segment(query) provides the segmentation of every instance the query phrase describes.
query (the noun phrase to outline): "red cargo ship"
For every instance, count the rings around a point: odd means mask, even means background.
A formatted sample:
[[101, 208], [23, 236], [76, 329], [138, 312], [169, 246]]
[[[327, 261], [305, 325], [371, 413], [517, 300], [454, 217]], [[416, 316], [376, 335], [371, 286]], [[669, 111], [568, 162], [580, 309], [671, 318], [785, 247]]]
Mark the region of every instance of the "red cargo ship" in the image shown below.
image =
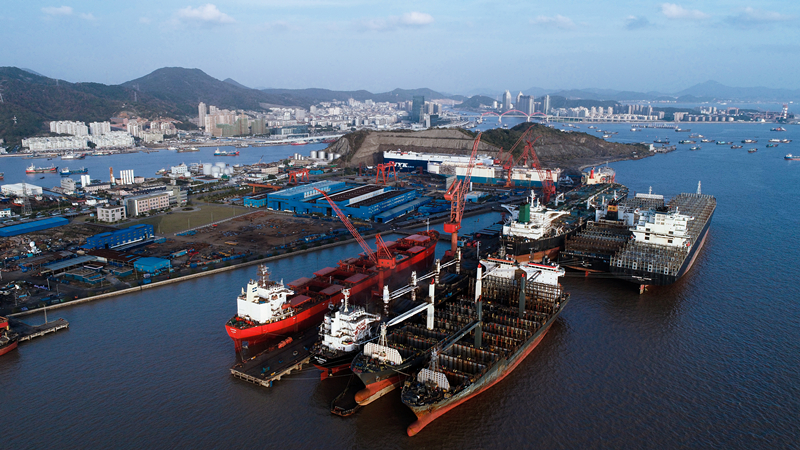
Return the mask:
[[9, 326], [8, 320], [4, 317], [0, 317], [0, 357], [16, 348], [18, 344], [17, 337], [16, 333], [10, 331]]
[[237, 314], [226, 323], [226, 330], [235, 343], [236, 350], [240, 351], [244, 344], [253, 345], [319, 324], [331, 303], [338, 304], [343, 298], [342, 289], [349, 289], [351, 302], [362, 302], [369, 297], [373, 289], [382, 283], [391, 284], [394, 278], [402, 280], [413, 270], [424, 270], [432, 263], [439, 232], [431, 230], [385, 243], [396, 263], [394, 268], [380, 270], [369, 256], [365, 255], [340, 261], [336, 267], [328, 267], [315, 272], [313, 278], [304, 277], [284, 285], [270, 280], [267, 268], [261, 265], [258, 282], [251, 280], [237, 299]]

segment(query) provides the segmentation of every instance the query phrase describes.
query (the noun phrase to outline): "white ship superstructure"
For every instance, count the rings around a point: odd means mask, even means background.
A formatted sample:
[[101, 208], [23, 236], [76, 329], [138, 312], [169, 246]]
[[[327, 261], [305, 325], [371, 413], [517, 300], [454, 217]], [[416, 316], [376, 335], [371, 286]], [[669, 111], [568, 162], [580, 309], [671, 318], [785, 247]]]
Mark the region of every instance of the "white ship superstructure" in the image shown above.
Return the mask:
[[[505, 185], [508, 179], [508, 171], [501, 166], [493, 165], [493, 162], [485, 163], [476, 163], [471, 172], [471, 181], [478, 184]], [[468, 162], [458, 162], [446, 161], [440, 163], [432, 162], [427, 165], [427, 171], [432, 174], [436, 174], [444, 176], [456, 176], [460, 179], [465, 178], [468, 167]], [[528, 187], [541, 187], [542, 183], [540, 177], [539, 171], [534, 168], [522, 167], [513, 167], [511, 170], [511, 178], [512, 182], [515, 186]], [[561, 168], [544, 169], [544, 173], [549, 173], [552, 183], [557, 186], [561, 176]]]
[[521, 263], [511, 259], [507, 259], [490, 257], [481, 260], [481, 265], [486, 268], [485, 277], [494, 277], [511, 280], [517, 278], [516, 274], [518, 270], [525, 271], [527, 282], [535, 282], [540, 284], [544, 284], [556, 287], [559, 286], [558, 279], [565, 275], [565, 270], [557, 264], [552, 262], [542, 263], [523, 262]]
[[246, 288], [242, 288], [242, 293], [237, 299], [237, 314], [241, 318], [262, 324], [283, 319], [292, 315], [293, 310], [287, 300], [294, 295], [294, 291], [285, 287], [282, 281], [278, 282], [270, 281], [269, 276], [270, 272], [266, 266], [262, 265], [259, 268], [259, 280], [250, 280]]
[[[385, 162], [394, 161], [399, 169], [405, 169], [412, 170], [418, 167], [427, 168], [428, 163], [442, 163], [446, 161], [468, 164], [470, 160], [470, 156], [446, 154], [426, 153], [420, 153], [412, 151], [403, 151], [399, 149], [395, 151], [384, 151], [383, 156]], [[488, 155], [476, 155], [476, 164], [492, 164], [493, 158]]]
[[380, 315], [366, 312], [363, 307], [348, 304], [349, 290], [342, 290], [344, 296], [341, 306], [333, 312], [326, 314], [320, 329], [320, 334], [322, 338], [321, 345], [333, 352], [352, 352], [360, 349], [362, 345], [373, 337], [380, 319]]
[[648, 210], [640, 214], [638, 223], [631, 230], [634, 236], [636, 242], [673, 247], [689, 247], [691, 244], [688, 228], [689, 221], [695, 218], [682, 214], [678, 210], [672, 211], [665, 207], [662, 209], [652, 210]]
[[535, 240], [559, 234], [559, 230], [554, 227], [554, 223], [557, 218], [570, 215], [569, 211], [552, 210], [547, 208], [541, 204], [538, 198], [531, 192], [531, 202], [522, 205], [522, 215], [515, 205], [501, 205], [511, 214], [510, 219], [503, 225], [503, 235], [509, 237], [520, 237]]

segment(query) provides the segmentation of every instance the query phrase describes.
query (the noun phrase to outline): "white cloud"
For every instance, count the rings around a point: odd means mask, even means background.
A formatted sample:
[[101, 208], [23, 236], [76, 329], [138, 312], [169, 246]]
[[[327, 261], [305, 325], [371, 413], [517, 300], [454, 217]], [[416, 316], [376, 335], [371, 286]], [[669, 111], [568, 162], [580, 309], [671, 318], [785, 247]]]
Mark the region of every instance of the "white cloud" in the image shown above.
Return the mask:
[[749, 7], [745, 7], [738, 15], [730, 16], [727, 20], [728, 22], [745, 27], [750, 26], [756, 26], [796, 20], [795, 16], [788, 15], [775, 12], [760, 10]]
[[61, 6], [59, 7], [45, 7], [41, 8], [42, 12], [50, 16], [65, 16], [73, 14], [73, 8], [68, 6]]
[[709, 18], [709, 15], [699, 10], [686, 9], [680, 5], [672, 3], [663, 3], [661, 6], [661, 11], [668, 19], [689, 20], [700, 20]]
[[180, 22], [200, 24], [223, 24], [234, 23], [235, 21], [232, 17], [222, 12], [214, 5], [210, 3], [196, 8], [188, 7], [181, 9], [177, 12], [177, 18]]
[[635, 30], [649, 27], [652, 25], [646, 17], [640, 16], [639, 17], [631, 15], [625, 19], [625, 28], [628, 30]]
[[410, 13], [403, 14], [400, 19], [401, 23], [408, 26], [421, 26], [428, 25], [434, 22], [434, 18], [430, 14], [418, 12], [408, 12]]
[[96, 17], [91, 13], [81, 13], [80, 16], [83, 19], [87, 20], [92, 21], [96, 20]]
[[531, 20], [531, 24], [538, 25], [548, 27], [564, 29], [571, 29], [576, 27], [573, 21], [567, 17], [561, 15], [551, 16], [537, 16], [535, 19]]

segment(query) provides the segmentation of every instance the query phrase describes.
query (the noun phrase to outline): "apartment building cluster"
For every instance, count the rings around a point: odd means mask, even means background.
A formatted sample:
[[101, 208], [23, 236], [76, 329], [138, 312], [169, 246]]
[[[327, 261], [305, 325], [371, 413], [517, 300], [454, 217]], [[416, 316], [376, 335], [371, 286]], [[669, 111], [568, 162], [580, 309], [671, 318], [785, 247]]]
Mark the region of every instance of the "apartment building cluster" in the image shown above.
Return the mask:
[[35, 137], [22, 139], [22, 146], [32, 151], [65, 150], [81, 150], [90, 148], [90, 142], [97, 148], [124, 148], [134, 146], [134, 141], [131, 135], [123, 131], [112, 131], [111, 123], [107, 121], [103, 122], [92, 122], [87, 126], [84, 122], [72, 121], [50, 121], [49, 126], [50, 132], [68, 136], [44, 137]]
[[172, 120], [164, 120], [150, 121], [135, 119], [128, 119], [125, 123], [128, 133], [133, 136], [141, 139], [146, 143], [151, 143], [162, 142], [166, 136], [172, 136], [177, 134], [177, 130]]

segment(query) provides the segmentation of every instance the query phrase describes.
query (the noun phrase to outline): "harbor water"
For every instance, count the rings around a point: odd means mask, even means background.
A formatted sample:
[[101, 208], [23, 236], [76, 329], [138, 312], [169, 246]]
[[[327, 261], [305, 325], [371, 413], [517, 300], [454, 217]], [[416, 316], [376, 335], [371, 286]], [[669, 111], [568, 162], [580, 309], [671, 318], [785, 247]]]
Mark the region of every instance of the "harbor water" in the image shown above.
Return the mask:
[[[692, 270], [675, 284], [638, 294], [637, 286], [608, 278], [585, 278], [574, 274], [563, 279], [564, 289], [572, 294], [570, 304], [538, 347], [515, 371], [489, 390], [436, 420], [416, 437], [406, 437], [406, 428], [415, 418], [393, 392], [346, 419], [330, 414], [329, 403], [344, 387], [347, 378], [319, 381], [319, 372], [311, 368], [279, 381], [270, 390], [233, 379], [228, 370], [235, 360], [232, 343], [222, 326], [235, 311], [235, 297], [256, 271], [253, 266], [133, 294], [53, 311], [48, 316], [69, 319], [70, 330], [35, 340], [0, 358], [0, 391], [6, 418], [1, 438], [6, 448], [265, 448], [605, 448], [797, 448], [797, 415], [800, 410], [800, 300], [800, 243], [796, 238], [800, 220], [795, 204], [800, 196], [800, 161], [783, 161], [784, 153], [800, 153], [800, 129], [792, 125], [783, 133], [769, 132], [770, 125], [692, 124], [692, 132], [737, 143], [745, 138], [758, 139], [758, 153], [707, 144], [698, 152], [680, 144], [676, 151], [639, 160], [613, 163], [619, 181], [634, 191], [669, 195], [695, 191], [700, 180], [703, 193], [715, 195], [718, 203], [707, 240]], [[271, 263], [275, 278], [291, 281], [361, 250], [355, 243], [296, 256]], [[615, 139], [637, 141], [656, 138], [689, 139], [685, 134], [661, 130], [629, 131], [630, 125], [598, 125], [619, 132]], [[467, 218], [464, 231], [475, 231], [500, 217], [494, 214], [480, 219]], [[794, 139], [794, 143], [765, 149], [769, 137]], [[41, 322], [41, 316], [28, 316], [29, 323]]]

